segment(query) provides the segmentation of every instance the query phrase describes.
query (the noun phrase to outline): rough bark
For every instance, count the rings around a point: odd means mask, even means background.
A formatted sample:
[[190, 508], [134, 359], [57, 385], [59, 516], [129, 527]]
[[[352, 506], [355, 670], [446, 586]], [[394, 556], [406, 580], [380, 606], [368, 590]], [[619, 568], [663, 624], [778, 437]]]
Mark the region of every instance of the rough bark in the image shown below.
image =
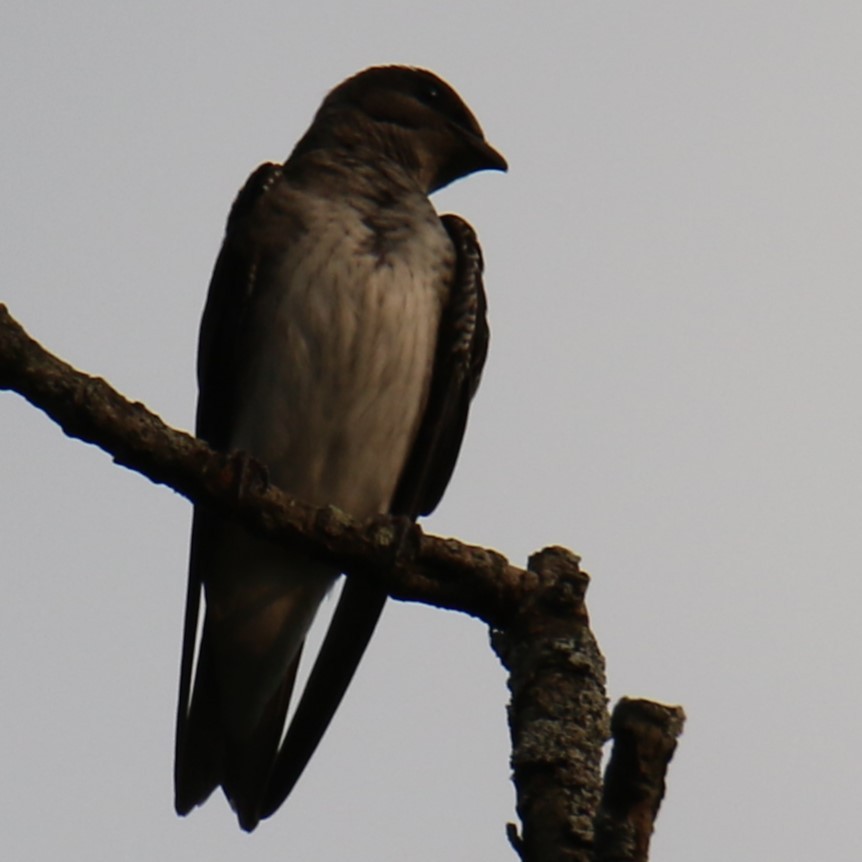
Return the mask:
[[602, 747], [609, 735], [603, 658], [589, 627], [584, 599], [589, 577], [579, 570], [579, 558], [568, 550], [554, 547], [532, 555], [527, 568], [539, 577], [539, 586], [521, 606], [509, 627], [492, 633], [492, 645], [510, 674], [511, 702], [509, 708], [513, 777], [517, 792], [517, 809], [523, 825], [520, 838], [510, 824], [509, 836], [524, 862], [590, 862], [593, 840], [593, 819], [601, 794], [600, 770]]
[[645, 860], [656, 815], [664, 793], [664, 777], [684, 720], [683, 710], [642, 701], [621, 701], [611, 725], [615, 748], [602, 786], [599, 769], [602, 747], [608, 736], [603, 659], [590, 630], [584, 599], [589, 577], [578, 569], [579, 557], [561, 547], [548, 548], [534, 555], [524, 570], [495, 551], [427, 534], [407, 520], [383, 516], [361, 524], [333, 507], [318, 509], [291, 498], [266, 482], [266, 468], [241, 453], [219, 453], [191, 435], [171, 429], [139, 402], [129, 402], [101, 379], [82, 374], [35, 343], [0, 303], [0, 389], [15, 390], [57, 422], [67, 434], [103, 448], [115, 461], [179, 492], [194, 502], [214, 506], [261, 534], [295, 547], [299, 545], [341, 568], [349, 576], [377, 578], [394, 598], [424, 603], [477, 616], [491, 627], [492, 645], [509, 672], [512, 766], [522, 830], [509, 823], [510, 840], [524, 862]]
[[595, 862], [646, 862], [655, 820], [665, 792], [666, 772], [684, 725], [685, 715], [681, 707], [668, 706], [645, 700], [623, 698], [616, 704], [611, 721], [611, 730], [614, 742], [612, 754], [606, 770], [602, 800], [596, 816], [596, 835]]
[[171, 428], [139, 402], [131, 402], [111, 388], [103, 379], [86, 375], [51, 354], [34, 341], [0, 303], [0, 389], [15, 390], [59, 424], [66, 434], [102, 448], [118, 463], [170, 487], [195, 503], [206, 503], [235, 517], [262, 535], [314, 551], [319, 556], [341, 567], [344, 571], [381, 579], [393, 597], [461, 611], [502, 626], [538, 582], [535, 574], [514, 566], [500, 553], [450, 539], [430, 536], [406, 519], [384, 516], [360, 523], [334, 507], [317, 508], [290, 497], [266, 481], [266, 468], [241, 453], [218, 453], [201, 440]]

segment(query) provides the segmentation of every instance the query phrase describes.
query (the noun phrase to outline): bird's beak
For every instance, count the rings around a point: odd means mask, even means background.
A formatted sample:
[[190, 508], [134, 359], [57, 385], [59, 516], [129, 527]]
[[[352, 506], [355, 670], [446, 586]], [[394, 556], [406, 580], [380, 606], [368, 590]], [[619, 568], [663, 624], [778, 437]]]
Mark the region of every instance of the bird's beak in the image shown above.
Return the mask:
[[490, 170], [506, 171], [508, 166], [505, 158], [484, 139], [481, 134], [473, 134], [459, 128], [457, 136], [450, 135], [443, 142], [443, 146], [451, 146], [453, 150], [449, 158], [438, 160], [436, 172], [428, 186], [430, 192], [438, 190], [455, 180], [479, 171]]
[[477, 138], [475, 142], [476, 146], [477, 154], [480, 158], [480, 165], [475, 170], [497, 170], [505, 172], [509, 169], [505, 157], [483, 139]]

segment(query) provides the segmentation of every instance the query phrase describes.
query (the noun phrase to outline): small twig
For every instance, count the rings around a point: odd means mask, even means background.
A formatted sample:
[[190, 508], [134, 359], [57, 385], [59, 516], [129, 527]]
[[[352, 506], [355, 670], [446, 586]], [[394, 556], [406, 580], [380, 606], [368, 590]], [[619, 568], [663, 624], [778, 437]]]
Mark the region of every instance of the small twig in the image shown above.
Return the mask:
[[667, 706], [649, 701], [623, 698], [615, 707], [611, 721], [611, 730], [614, 742], [612, 754], [606, 772], [602, 800], [596, 816], [596, 839], [595, 862], [646, 862], [655, 820], [665, 792], [666, 772], [684, 725], [685, 715], [681, 707]]

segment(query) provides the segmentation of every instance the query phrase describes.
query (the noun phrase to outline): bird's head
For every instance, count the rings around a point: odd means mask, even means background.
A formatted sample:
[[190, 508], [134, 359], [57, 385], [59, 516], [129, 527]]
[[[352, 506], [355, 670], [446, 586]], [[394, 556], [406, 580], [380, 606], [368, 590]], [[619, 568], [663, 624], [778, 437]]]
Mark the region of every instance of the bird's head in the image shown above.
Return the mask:
[[507, 163], [503, 156], [488, 143], [475, 117], [452, 87], [429, 71], [405, 66], [381, 66], [367, 69], [346, 80], [329, 93], [297, 150], [336, 145], [343, 148], [360, 148], [380, 157], [396, 161], [415, 175], [422, 188], [430, 193], [461, 177], [480, 170], [507, 170]]

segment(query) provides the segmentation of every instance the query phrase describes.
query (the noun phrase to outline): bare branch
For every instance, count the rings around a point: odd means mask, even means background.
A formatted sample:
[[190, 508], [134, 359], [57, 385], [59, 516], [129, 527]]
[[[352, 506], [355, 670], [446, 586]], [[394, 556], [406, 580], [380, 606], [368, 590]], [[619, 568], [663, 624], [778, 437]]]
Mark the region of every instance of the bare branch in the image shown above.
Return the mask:
[[603, 796], [596, 818], [596, 862], [646, 862], [655, 821], [665, 790], [666, 772], [684, 725], [685, 715], [682, 707], [668, 706], [645, 700], [622, 698], [615, 707], [611, 721], [614, 749], [606, 771]]
[[179, 492], [196, 503], [212, 506], [273, 540], [307, 549], [350, 575], [378, 579], [393, 597], [460, 611], [480, 618], [492, 627], [492, 646], [510, 673], [511, 702], [509, 716], [513, 747], [512, 763], [523, 833], [509, 823], [509, 840], [524, 862], [643, 862], [664, 790], [664, 776], [685, 719], [681, 709], [625, 699], [616, 708], [611, 728], [616, 743], [601, 793], [600, 767], [601, 749], [608, 735], [603, 659], [590, 630], [584, 600], [589, 578], [578, 569], [579, 557], [562, 548], [550, 548], [533, 555], [526, 570], [516, 567], [495, 551], [427, 534], [406, 519], [382, 516], [361, 524], [333, 507], [318, 509], [291, 498], [267, 482], [265, 468], [242, 453], [221, 454], [189, 434], [172, 429], [140, 403], [128, 401], [101, 379], [83, 374], [51, 354], [33, 340], [0, 303], [0, 388], [17, 391], [58, 423], [67, 434], [103, 448], [115, 461]]
[[265, 481], [265, 470], [246, 456], [215, 452], [201, 440], [171, 428], [139, 402], [129, 402], [102, 379], [85, 375], [43, 349], [10, 315], [6, 307], [0, 303], [0, 388], [17, 391], [58, 423], [68, 435], [98, 446], [113, 456], [115, 461], [175, 490], [195, 502], [208, 504], [233, 516], [255, 531], [294, 546], [304, 546], [349, 573], [380, 579], [393, 597], [465, 612], [494, 625], [503, 625], [538, 581], [534, 574], [511, 565], [502, 554], [453, 540], [428, 535], [406, 519], [383, 516], [361, 524], [333, 507], [318, 509], [291, 498]]
[[506, 630], [493, 632], [492, 645], [510, 672], [511, 700], [509, 718], [513, 746], [512, 766], [524, 836], [517, 840], [510, 825], [509, 837], [525, 862], [588, 862], [592, 857], [593, 819], [601, 793], [601, 749], [609, 734], [603, 658], [589, 628], [584, 598], [590, 578], [579, 570], [579, 557], [562, 548], [549, 548], [532, 556], [528, 568], [538, 576], [540, 584]]

